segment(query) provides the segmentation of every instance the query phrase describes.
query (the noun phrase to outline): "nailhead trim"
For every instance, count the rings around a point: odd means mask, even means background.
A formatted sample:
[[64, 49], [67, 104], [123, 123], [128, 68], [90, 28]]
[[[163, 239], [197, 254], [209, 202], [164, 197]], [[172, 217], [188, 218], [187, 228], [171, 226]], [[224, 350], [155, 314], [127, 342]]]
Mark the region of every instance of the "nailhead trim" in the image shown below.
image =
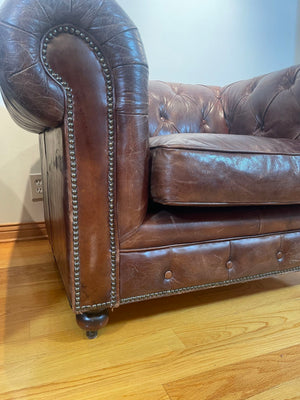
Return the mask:
[[[114, 180], [115, 170], [114, 154], [115, 142], [113, 103], [114, 98], [111, 73], [105, 58], [99, 49], [88, 35], [79, 29], [68, 25], [62, 25], [51, 29], [46, 36], [42, 45], [42, 51], [41, 58], [44, 65], [50, 75], [56, 80], [58, 84], [64, 87], [67, 98], [67, 110], [68, 148], [70, 161], [72, 202], [72, 222], [73, 232], [72, 236], [73, 246], [75, 300], [75, 305], [76, 311], [98, 308], [100, 306], [110, 307], [113, 308], [117, 302], [116, 260], [115, 216], [114, 201], [114, 190], [115, 184]], [[111, 281], [110, 302], [86, 306], [80, 306], [80, 265], [79, 242], [78, 207], [78, 194], [76, 149], [74, 132], [73, 97], [72, 90], [68, 84], [56, 73], [52, 69], [47, 61], [47, 51], [48, 45], [52, 39], [62, 33], [73, 34], [77, 36], [87, 43], [96, 56], [101, 65], [106, 85], [107, 106], [108, 114], [107, 120], [108, 128], [108, 193], [109, 213], [108, 220], [109, 226], [111, 262], [111, 270], [110, 277]]]
[[152, 298], [168, 296], [172, 294], [177, 294], [194, 291], [201, 289], [218, 287], [238, 283], [264, 278], [276, 275], [284, 274], [290, 272], [296, 272], [300, 271], [300, 266], [284, 270], [268, 272], [263, 274], [259, 274], [228, 280], [192, 286], [183, 288], [173, 289], [143, 295], [120, 299], [120, 303], [123, 304], [150, 299]]
[[[268, 277], [287, 273], [292, 272], [300, 272], [300, 266], [284, 270], [268, 272], [269, 273], [260, 274], [223, 281], [204, 284], [187, 287], [176, 289], [172, 289], [164, 291], [156, 292], [144, 295], [130, 297], [121, 299], [119, 304], [126, 304], [155, 298], [164, 297], [171, 295], [181, 294], [183, 293], [195, 291], [202, 289], [218, 287], [250, 281]], [[91, 305], [82, 306], [81, 309], [83, 311], [87, 311], [96, 309], [109, 307], [111, 303], [107, 302], [106, 303], [102, 303]]]

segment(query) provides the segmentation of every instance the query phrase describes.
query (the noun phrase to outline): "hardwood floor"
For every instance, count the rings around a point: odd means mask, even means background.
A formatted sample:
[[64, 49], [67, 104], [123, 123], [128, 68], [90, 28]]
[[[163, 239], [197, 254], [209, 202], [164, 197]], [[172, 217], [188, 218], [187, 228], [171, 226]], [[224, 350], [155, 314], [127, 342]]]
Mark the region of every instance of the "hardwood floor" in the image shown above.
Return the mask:
[[109, 400], [127, 399], [134, 400], [245, 400], [291, 400], [300, 399], [300, 274], [296, 273], [265, 280], [123, 306], [111, 313], [110, 322], [97, 339], [90, 341], [85, 338], [83, 332], [77, 327], [74, 316], [70, 309], [46, 239], [0, 244], [0, 399], [61, 400]]

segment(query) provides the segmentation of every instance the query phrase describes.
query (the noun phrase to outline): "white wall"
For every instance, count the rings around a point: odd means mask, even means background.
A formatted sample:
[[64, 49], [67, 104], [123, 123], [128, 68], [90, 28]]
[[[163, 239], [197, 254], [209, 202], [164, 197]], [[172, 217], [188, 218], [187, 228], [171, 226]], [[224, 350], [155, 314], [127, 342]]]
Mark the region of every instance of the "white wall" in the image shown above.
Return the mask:
[[0, 223], [6, 223], [40, 221], [44, 220], [43, 213], [42, 202], [32, 202], [29, 182], [29, 173], [38, 173], [40, 170], [40, 165], [38, 143], [38, 136], [24, 131], [15, 124], [4, 107], [0, 107]]
[[150, 79], [157, 79], [190, 83], [197, 83], [223, 85], [238, 80], [252, 77], [289, 66], [294, 64], [296, 36], [297, 0], [145, 0], [119, 0], [119, 2], [139, 28], [144, 44], [150, 67]]
[[297, 15], [297, 20], [296, 35], [295, 54], [294, 64], [300, 64], [300, 0], [298, 0]]
[[[171, 81], [223, 85], [239, 79], [244, 79], [286, 67], [293, 64], [295, 59], [295, 47], [300, 48], [299, 38], [296, 42], [297, 0], [127, 0], [118, 0], [139, 28], [144, 44], [150, 68], [150, 78]], [[0, 223], [25, 222], [43, 219], [41, 203], [32, 203], [29, 191], [29, 173], [40, 171], [37, 135], [24, 132], [13, 123], [4, 107], [0, 105]]]

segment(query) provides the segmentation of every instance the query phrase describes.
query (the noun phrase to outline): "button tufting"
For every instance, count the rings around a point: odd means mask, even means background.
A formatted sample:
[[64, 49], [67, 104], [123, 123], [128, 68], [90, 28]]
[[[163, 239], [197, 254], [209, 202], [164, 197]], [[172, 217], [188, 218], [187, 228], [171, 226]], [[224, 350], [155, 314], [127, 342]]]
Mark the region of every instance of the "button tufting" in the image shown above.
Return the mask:
[[278, 260], [282, 259], [283, 257], [283, 252], [282, 251], [278, 251], [276, 255]]
[[171, 279], [173, 275], [172, 271], [169, 270], [165, 272], [165, 279]]
[[233, 263], [230, 259], [229, 261], [227, 261], [226, 265], [227, 269], [232, 269], [233, 267]]

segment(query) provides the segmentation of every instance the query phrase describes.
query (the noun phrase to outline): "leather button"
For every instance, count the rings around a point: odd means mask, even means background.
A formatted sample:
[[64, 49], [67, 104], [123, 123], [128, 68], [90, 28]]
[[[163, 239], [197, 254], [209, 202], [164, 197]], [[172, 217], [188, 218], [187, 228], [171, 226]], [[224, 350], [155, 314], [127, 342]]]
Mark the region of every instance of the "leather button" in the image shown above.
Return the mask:
[[283, 258], [283, 252], [282, 251], [278, 251], [276, 257], [277, 255], [277, 259], [279, 260]]
[[227, 261], [226, 265], [227, 269], [232, 269], [233, 267], [233, 263], [230, 259], [229, 261]]
[[165, 279], [171, 279], [173, 275], [172, 271], [169, 270], [165, 272]]

